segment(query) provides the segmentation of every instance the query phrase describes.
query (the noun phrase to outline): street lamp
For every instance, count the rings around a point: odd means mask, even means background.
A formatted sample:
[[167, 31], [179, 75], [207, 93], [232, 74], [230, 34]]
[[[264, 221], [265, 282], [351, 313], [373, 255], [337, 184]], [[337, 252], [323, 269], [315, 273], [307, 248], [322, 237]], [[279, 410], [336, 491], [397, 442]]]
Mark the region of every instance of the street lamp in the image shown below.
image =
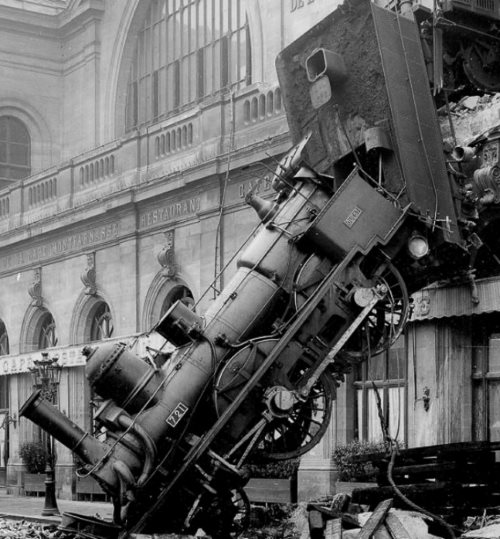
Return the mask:
[[[41, 352], [42, 359], [33, 361], [34, 366], [29, 369], [32, 375], [35, 387], [41, 390], [42, 397], [53, 404], [57, 404], [57, 394], [61, 376], [62, 366], [58, 364], [58, 355], [50, 359], [47, 352]], [[46, 449], [46, 464], [45, 471], [46, 475], [45, 484], [45, 501], [41, 516], [47, 516], [58, 515], [59, 511], [57, 506], [55, 486], [55, 464], [54, 459], [55, 455], [52, 435], [45, 433]]]

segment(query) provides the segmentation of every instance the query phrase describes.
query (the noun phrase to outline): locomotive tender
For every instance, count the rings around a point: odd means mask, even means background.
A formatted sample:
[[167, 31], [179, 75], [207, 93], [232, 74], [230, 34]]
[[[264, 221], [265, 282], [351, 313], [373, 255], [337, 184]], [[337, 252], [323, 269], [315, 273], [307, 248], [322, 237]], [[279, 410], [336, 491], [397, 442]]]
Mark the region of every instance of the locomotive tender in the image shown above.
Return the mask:
[[336, 388], [352, 364], [387, 349], [404, 329], [410, 310], [409, 295], [429, 281], [452, 276], [470, 281], [473, 302], [476, 262], [484, 272], [493, 271], [482, 251], [481, 232], [488, 229], [482, 214], [498, 202], [495, 180], [498, 176], [498, 133], [487, 133], [468, 147], [454, 149], [454, 165], [472, 156], [474, 170], [459, 174], [447, 165], [416, 21], [362, 0], [350, 0], [286, 49], [277, 58], [277, 69], [295, 147], [278, 164], [273, 182], [275, 196], [267, 201], [250, 192], [246, 201], [255, 209], [261, 223], [253, 238], [241, 249], [234, 276], [202, 317], [179, 300], [153, 328], [177, 348], [160, 368], [135, 356], [125, 343], [86, 346], [86, 374], [92, 389], [105, 400], [97, 413], [96, 423], [107, 430], [105, 441], [84, 431], [35, 392], [20, 411], [74, 452], [81, 462], [80, 474], [93, 476], [114, 501], [114, 526], [92, 527], [104, 536], [126, 537], [135, 532], [186, 532], [201, 528], [218, 539], [234, 535], [244, 526], [249, 507], [243, 489], [248, 477], [244, 466], [254, 458], [285, 459], [303, 455], [321, 439], [327, 427]]

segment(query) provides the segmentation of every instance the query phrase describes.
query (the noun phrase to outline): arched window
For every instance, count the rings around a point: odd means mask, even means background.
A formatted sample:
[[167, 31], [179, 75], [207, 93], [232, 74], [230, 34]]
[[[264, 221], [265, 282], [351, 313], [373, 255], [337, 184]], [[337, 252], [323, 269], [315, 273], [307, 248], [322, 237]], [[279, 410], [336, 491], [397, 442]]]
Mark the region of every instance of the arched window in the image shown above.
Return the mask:
[[29, 132], [24, 124], [17, 118], [10, 116], [0, 116], [0, 188], [4, 187], [20, 179], [28, 177], [31, 173], [31, 144]]
[[0, 319], [0, 356], [7, 355], [9, 354], [9, 343], [8, 336], [5, 325]]
[[111, 313], [108, 305], [104, 302], [99, 302], [93, 312], [90, 330], [90, 341], [97, 341], [112, 337], [113, 332], [113, 323]]
[[193, 295], [190, 290], [186, 286], [182, 285], [177, 285], [172, 288], [167, 294], [163, 301], [160, 313], [160, 319], [177, 300], [181, 300], [184, 304], [191, 308], [194, 306], [194, 300]]
[[38, 338], [38, 349], [41, 350], [52, 347], [56, 346], [58, 341], [56, 334], [56, 327], [54, 319], [52, 315], [47, 311], [43, 316], [40, 321], [40, 326]]
[[251, 83], [250, 42], [248, 24], [242, 0], [151, 0], [151, 5], [137, 39], [137, 44], [129, 78], [126, 111], [126, 130], [163, 118], [185, 106], [225, 89], [237, 88]]

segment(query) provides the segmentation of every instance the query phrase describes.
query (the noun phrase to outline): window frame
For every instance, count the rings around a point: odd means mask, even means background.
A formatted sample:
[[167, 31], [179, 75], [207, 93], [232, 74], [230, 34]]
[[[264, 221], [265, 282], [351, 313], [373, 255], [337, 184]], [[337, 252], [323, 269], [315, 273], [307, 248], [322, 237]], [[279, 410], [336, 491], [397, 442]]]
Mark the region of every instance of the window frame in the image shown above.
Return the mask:
[[[363, 361], [355, 368], [353, 386], [355, 394], [354, 402], [355, 408], [354, 420], [356, 437], [362, 441], [383, 441], [378, 412], [372, 411], [372, 418], [375, 417], [376, 425], [370, 423], [370, 405], [376, 406], [376, 391], [380, 395], [382, 412], [387, 423], [391, 425], [390, 394], [391, 390], [397, 389], [399, 411], [402, 415], [398, 415], [399, 429], [397, 436], [399, 442], [407, 442], [407, 400], [408, 396], [407, 385], [407, 358], [404, 334], [396, 340], [391, 348], [367, 360]], [[391, 368], [390, 361], [393, 353], [401, 371], [400, 377], [390, 378], [390, 372]], [[369, 360], [378, 362], [379, 377], [369, 376], [370, 366]], [[389, 429], [389, 435], [394, 436], [397, 434]], [[372, 435], [377, 432], [377, 436]]]
[[241, 0], [183, 0], [152, 0], [142, 26], [137, 35], [137, 42], [131, 63], [125, 110], [126, 132], [167, 118], [209, 97], [251, 84], [251, 48], [248, 18]]
[[51, 313], [47, 311], [43, 315], [40, 321], [38, 336], [38, 350], [43, 350], [57, 346], [58, 341], [56, 329], [56, 324], [54, 318]]
[[114, 329], [113, 320], [109, 305], [104, 301], [100, 301], [92, 311], [90, 323], [90, 342], [96, 342], [107, 339], [112, 337]]
[[[31, 165], [31, 136], [28, 128], [22, 120], [13, 115], [5, 114], [0, 116], [0, 188], [5, 186], [19, 181], [31, 175], [32, 166]], [[20, 163], [13, 159], [13, 150], [17, 147], [22, 147], [26, 156], [25, 162]], [[20, 171], [20, 174], [13, 178], [10, 174], [2, 175], [3, 168], [10, 171], [10, 169]], [[23, 136], [14, 138], [14, 125]]]
[[9, 355], [10, 351], [9, 340], [7, 331], [4, 322], [0, 320], [0, 356], [2, 356]]

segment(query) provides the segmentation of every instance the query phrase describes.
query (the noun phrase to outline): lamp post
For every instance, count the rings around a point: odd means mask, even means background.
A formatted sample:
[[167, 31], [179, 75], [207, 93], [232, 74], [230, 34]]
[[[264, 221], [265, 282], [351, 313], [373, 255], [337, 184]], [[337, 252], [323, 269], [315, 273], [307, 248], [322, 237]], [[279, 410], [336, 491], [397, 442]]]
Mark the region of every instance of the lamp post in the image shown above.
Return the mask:
[[[35, 387], [40, 389], [43, 397], [53, 404], [57, 404], [57, 394], [61, 376], [62, 366], [58, 364], [58, 355], [50, 359], [47, 352], [42, 352], [42, 359], [33, 361], [34, 366], [29, 369], [32, 375]], [[47, 516], [58, 515], [59, 511], [57, 506], [55, 484], [55, 464], [54, 460], [55, 454], [52, 436], [47, 433], [45, 435], [46, 448], [45, 487], [45, 501], [41, 516]]]

